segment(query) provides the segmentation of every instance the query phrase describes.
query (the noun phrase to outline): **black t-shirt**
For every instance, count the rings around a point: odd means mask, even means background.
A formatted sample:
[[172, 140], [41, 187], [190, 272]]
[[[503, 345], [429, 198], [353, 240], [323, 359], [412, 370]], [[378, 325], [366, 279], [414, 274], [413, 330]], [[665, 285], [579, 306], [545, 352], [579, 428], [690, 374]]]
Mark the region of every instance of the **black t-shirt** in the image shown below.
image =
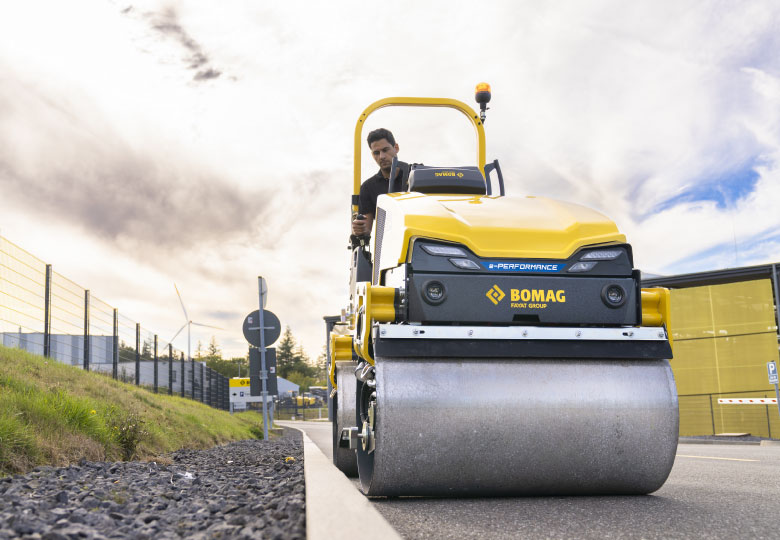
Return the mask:
[[[361, 185], [359, 196], [359, 214], [365, 214], [369, 213], [375, 216], [376, 212], [377, 199], [379, 195], [388, 193], [389, 187], [389, 180], [383, 176], [380, 170]], [[398, 167], [400, 170], [402, 191], [406, 191], [410, 167], [407, 163], [398, 161]]]

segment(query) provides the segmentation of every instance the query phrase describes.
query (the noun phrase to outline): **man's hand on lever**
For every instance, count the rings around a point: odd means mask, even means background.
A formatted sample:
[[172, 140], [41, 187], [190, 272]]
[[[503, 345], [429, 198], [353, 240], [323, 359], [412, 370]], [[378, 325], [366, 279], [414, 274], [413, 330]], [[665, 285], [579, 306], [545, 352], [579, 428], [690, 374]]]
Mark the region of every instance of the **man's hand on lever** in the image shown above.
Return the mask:
[[353, 218], [352, 225], [352, 233], [356, 236], [369, 236], [370, 234], [373, 221], [373, 214], [358, 214]]

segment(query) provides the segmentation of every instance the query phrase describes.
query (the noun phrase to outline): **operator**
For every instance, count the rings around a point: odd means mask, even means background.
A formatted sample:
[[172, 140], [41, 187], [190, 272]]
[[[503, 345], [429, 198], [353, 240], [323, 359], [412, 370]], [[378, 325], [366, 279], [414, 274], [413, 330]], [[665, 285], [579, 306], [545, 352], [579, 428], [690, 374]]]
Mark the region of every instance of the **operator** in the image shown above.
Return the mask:
[[[397, 155], [399, 148], [392, 133], [388, 129], [380, 128], [369, 132], [367, 142], [373, 157], [380, 168], [376, 174], [364, 182], [361, 186], [359, 195], [358, 214], [352, 221], [352, 233], [356, 236], [369, 236], [376, 212], [377, 199], [379, 195], [388, 193], [389, 187], [389, 179], [393, 158]], [[401, 179], [401, 190], [405, 190], [409, 174], [409, 164], [398, 161], [396, 171], [396, 177]]]

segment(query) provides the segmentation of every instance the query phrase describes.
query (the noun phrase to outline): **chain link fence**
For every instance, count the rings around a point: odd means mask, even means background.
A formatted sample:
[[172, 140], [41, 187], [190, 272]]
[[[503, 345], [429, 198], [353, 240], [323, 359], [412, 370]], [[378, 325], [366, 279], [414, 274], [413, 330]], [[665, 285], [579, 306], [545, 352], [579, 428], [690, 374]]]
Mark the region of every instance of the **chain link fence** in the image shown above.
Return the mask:
[[229, 379], [193, 359], [187, 362], [183, 352], [159, 340], [157, 334], [122, 314], [118, 310], [67, 278], [53, 271], [52, 267], [0, 235], [0, 345], [17, 348], [87, 370], [96, 371], [121, 381], [145, 387], [154, 392], [173, 394], [200, 401], [216, 408], [229, 410]]

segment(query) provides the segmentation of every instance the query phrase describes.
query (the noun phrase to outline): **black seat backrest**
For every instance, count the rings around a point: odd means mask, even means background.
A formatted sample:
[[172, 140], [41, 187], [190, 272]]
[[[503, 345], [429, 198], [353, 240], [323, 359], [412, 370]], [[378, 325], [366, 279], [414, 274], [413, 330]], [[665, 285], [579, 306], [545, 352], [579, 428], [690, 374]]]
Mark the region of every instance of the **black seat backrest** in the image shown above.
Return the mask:
[[439, 167], [419, 165], [413, 165], [408, 178], [409, 191], [430, 194], [486, 194], [486, 183], [483, 175], [477, 166], [459, 167]]

